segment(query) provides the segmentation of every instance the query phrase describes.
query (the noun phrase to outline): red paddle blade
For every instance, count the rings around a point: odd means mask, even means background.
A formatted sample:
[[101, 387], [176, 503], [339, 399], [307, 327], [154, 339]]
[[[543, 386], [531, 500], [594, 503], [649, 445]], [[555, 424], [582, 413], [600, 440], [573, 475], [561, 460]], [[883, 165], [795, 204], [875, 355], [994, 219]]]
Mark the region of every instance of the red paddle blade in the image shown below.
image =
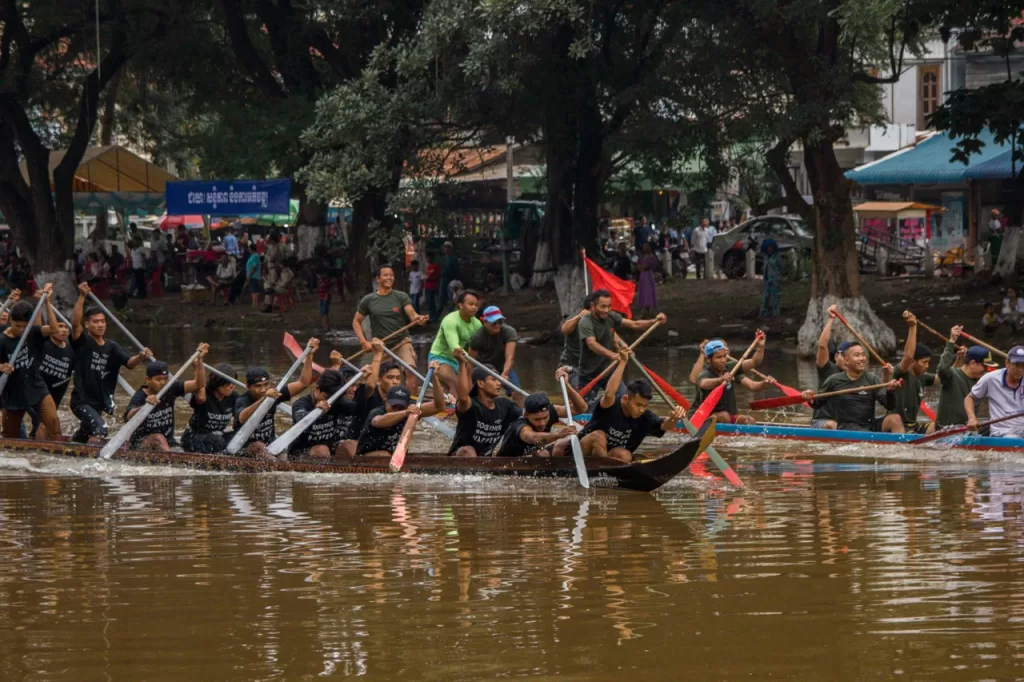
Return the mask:
[[644, 369], [660, 388], [679, 405], [688, 411], [691, 406], [688, 400], [670, 384], [646, 366], [644, 364]]
[[[283, 336], [283, 345], [290, 355], [295, 359], [299, 357], [303, 351], [302, 347], [290, 333], [285, 332]], [[316, 374], [320, 374], [324, 372], [324, 368], [316, 363], [313, 364], [313, 369]]]
[[748, 404], [751, 410], [762, 410], [782, 407], [799, 404], [805, 401], [798, 392], [796, 395], [789, 395], [752, 401]]
[[719, 401], [725, 389], [725, 383], [718, 385], [706, 398], [696, 411], [691, 419], [692, 424], [698, 430], [713, 412]]
[[399, 472], [403, 465], [408, 449], [408, 445], [418, 418], [414, 415], [407, 418], [407, 421], [395, 450], [390, 461], [390, 470], [395, 473]]
[[785, 385], [776, 382], [776, 386], [787, 396], [792, 397], [797, 397], [801, 396], [801, 391]]
[[936, 418], [936, 414], [927, 404], [923, 399], [920, 403], [920, 410], [927, 416], [929, 420], [934, 421]]

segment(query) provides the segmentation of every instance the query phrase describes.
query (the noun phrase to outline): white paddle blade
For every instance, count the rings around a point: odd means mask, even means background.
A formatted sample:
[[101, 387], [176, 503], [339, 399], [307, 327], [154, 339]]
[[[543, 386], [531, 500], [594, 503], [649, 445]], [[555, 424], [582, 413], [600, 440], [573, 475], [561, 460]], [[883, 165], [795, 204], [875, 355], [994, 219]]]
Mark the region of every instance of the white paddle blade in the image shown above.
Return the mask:
[[586, 489], [590, 489], [589, 477], [586, 468], [580, 442], [578, 436], [574, 434], [570, 438], [574, 460], [580, 485]]
[[276, 456], [286, 451], [291, 444], [321, 416], [322, 412], [321, 408], [315, 408], [304, 417], [286, 432], [272, 442], [268, 448], [269, 453]]
[[454, 439], [455, 433], [455, 428], [449, 424], [442, 421], [435, 417], [430, 417], [423, 420], [423, 423], [449, 439]]
[[104, 445], [100, 452], [100, 459], [109, 459], [119, 450], [125, 445], [131, 436], [141, 425], [153, 410], [155, 406], [147, 403], [142, 406], [122, 428]]
[[227, 452], [232, 455], [236, 455], [248, 441], [267, 413], [275, 401], [268, 398], [263, 401], [251, 417], [241, 426], [227, 446]]

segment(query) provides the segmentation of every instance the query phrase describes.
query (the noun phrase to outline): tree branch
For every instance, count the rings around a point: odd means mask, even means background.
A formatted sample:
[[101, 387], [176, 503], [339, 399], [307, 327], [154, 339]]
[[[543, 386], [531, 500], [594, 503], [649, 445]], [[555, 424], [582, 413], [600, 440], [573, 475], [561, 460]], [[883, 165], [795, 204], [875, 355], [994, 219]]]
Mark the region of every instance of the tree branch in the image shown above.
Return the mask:
[[782, 138], [765, 154], [765, 159], [784, 189], [787, 207], [806, 220], [810, 219], [811, 210], [809, 204], [804, 200], [788, 167], [788, 153], [792, 143], [792, 139]]
[[266, 96], [276, 99], [284, 99], [287, 94], [273, 75], [254, 46], [249, 35], [241, 5], [240, 0], [220, 0], [221, 9], [225, 17], [225, 25], [233, 51], [252, 78], [256, 87]]

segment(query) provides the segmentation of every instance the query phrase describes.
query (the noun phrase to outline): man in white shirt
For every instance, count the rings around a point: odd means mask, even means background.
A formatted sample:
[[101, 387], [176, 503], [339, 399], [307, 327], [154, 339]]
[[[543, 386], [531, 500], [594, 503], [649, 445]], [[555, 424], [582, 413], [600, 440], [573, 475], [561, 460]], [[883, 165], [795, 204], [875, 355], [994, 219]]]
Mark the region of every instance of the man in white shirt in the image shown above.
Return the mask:
[[[964, 406], [967, 417], [967, 427], [977, 429], [978, 423], [975, 411], [976, 402], [983, 399], [988, 401], [990, 419], [997, 419], [1024, 412], [1024, 346], [1015, 346], [1009, 351], [1005, 369], [987, 373], [978, 380], [964, 400]], [[1010, 420], [990, 425], [991, 435], [995, 437], [1024, 437], [1024, 415]]]
[[709, 240], [708, 238], [709, 220], [705, 217], [698, 226], [693, 231], [691, 237], [691, 250], [692, 258], [696, 271], [696, 278], [699, 280], [705, 276], [705, 263], [707, 256]]
[[145, 299], [147, 291], [147, 287], [145, 275], [145, 269], [146, 265], [144, 252], [141, 240], [137, 240], [131, 250], [131, 263], [135, 292], [136, 297]]

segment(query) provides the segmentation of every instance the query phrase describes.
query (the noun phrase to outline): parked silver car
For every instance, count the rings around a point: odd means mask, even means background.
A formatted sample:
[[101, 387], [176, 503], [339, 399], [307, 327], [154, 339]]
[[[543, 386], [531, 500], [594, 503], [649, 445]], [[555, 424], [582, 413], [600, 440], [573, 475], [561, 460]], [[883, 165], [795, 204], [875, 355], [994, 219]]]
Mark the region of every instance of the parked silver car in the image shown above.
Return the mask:
[[764, 216], [751, 219], [729, 230], [716, 235], [711, 246], [713, 257], [723, 273], [730, 278], [742, 278], [745, 274], [745, 251], [752, 246], [757, 254], [756, 270], [759, 274], [762, 270], [762, 256], [760, 250], [761, 243], [768, 238], [774, 239], [782, 253], [797, 248], [804, 252], [804, 256], [809, 260], [813, 246], [813, 235], [804, 220], [798, 217], [782, 216]]

